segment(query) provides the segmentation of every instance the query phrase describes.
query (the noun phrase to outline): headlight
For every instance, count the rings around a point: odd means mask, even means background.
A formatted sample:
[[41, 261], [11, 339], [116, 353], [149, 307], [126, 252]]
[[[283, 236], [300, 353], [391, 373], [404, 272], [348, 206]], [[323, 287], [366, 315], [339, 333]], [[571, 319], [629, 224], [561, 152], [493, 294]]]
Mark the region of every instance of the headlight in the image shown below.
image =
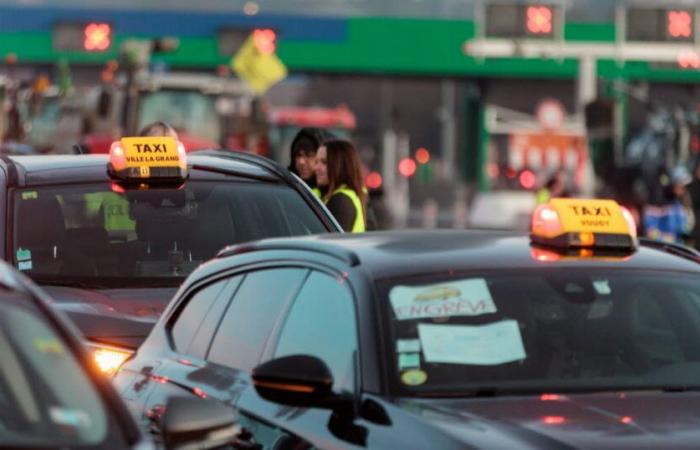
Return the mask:
[[111, 376], [115, 374], [121, 366], [134, 352], [128, 349], [91, 342], [86, 344], [91, 353], [92, 358], [100, 372], [107, 376]]

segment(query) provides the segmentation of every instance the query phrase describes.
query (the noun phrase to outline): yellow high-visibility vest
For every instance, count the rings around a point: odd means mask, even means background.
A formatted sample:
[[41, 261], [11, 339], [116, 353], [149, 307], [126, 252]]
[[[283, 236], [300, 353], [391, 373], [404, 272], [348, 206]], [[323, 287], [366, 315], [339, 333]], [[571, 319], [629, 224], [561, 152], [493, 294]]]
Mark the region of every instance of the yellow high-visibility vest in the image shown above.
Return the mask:
[[351, 200], [356, 211], [356, 216], [351, 232], [354, 233], [360, 233], [366, 231], [366, 226], [363, 207], [362, 208], [362, 203], [357, 193], [343, 185], [334, 191], [331, 195], [326, 198], [329, 199], [334, 195], [339, 193], [348, 196]]

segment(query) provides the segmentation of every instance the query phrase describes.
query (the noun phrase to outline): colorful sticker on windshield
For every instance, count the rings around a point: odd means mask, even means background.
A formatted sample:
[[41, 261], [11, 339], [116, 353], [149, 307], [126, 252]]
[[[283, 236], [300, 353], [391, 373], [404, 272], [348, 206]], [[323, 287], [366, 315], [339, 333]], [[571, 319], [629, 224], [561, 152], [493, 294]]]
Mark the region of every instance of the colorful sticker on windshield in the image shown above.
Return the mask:
[[38, 199], [38, 192], [36, 191], [25, 191], [27, 192], [22, 192], [21, 196], [22, 200], [31, 200]]
[[423, 318], [438, 318], [456, 316], [473, 316], [497, 312], [496, 307], [484, 279], [476, 278], [458, 280], [450, 282], [420, 286], [396, 286], [390, 291], [389, 295], [393, 310], [398, 320], [411, 320]]
[[398, 364], [399, 370], [403, 370], [411, 368], [420, 368], [420, 353], [399, 353]]
[[44, 339], [38, 338], [34, 340], [34, 345], [37, 350], [42, 353], [47, 354], [52, 354], [61, 355], [64, 353], [64, 349], [61, 343], [55, 339], [49, 338]]
[[30, 250], [26, 249], [19, 248], [16, 253], [17, 266], [19, 270], [31, 270], [33, 266], [32, 265], [31, 257], [32, 257]]
[[418, 329], [424, 360], [428, 363], [446, 363], [472, 365], [498, 365], [524, 359], [526, 356], [517, 320], [504, 320], [496, 323], [477, 326], [431, 324], [419, 324]]
[[409, 386], [418, 386], [423, 384], [426, 382], [428, 377], [426, 372], [418, 369], [414, 369], [401, 373], [401, 379], [402, 383]]
[[91, 420], [88, 414], [84, 411], [69, 408], [51, 407], [49, 409], [49, 415], [52, 421], [56, 424], [78, 428], [89, 428], [92, 424]]
[[397, 352], [401, 353], [414, 352], [420, 352], [420, 339], [397, 339]]

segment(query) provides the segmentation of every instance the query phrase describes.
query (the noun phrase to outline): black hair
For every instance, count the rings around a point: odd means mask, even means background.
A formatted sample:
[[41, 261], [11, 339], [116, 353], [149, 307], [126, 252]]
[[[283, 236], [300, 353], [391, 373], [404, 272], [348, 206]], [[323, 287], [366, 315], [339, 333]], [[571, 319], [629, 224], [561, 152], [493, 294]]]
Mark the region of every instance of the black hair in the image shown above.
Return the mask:
[[313, 127], [304, 127], [299, 130], [292, 141], [290, 147], [290, 161], [289, 170], [294, 173], [297, 174], [294, 164], [295, 156], [296, 158], [298, 152], [303, 148], [302, 145], [307, 143], [311, 145], [315, 154], [319, 147], [329, 140], [335, 139], [334, 135], [322, 129]]

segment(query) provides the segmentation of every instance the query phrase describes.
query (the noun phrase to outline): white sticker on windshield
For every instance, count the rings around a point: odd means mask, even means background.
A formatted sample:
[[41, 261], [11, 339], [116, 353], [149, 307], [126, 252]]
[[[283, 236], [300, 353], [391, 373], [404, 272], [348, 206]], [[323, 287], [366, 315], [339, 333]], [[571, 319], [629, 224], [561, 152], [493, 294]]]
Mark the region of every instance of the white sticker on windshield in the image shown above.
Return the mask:
[[597, 293], [601, 295], [610, 295], [612, 291], [609, 285], [609, 280], [601, 279], [599, 280], [593, 280], [593, 285]]
[[49, 413], [51, 420], [55, 423], [62, 425], [70, 426], [78, 428], [89, 428], [92, 424], [90, 417], [86, 412], [77, 409], [54, 407], [49, 408]]
[[420, 352], [420, 339], [397, 339], [397, 352], [401, 353], [410, 352]]
[[474, 326], [426, 324], [418, 324], [418, 330], [425, 361], [429, 363], [446, 363], [476, 365], [497, 365], [524, 359], [526, 356], [517, 320], [505, 320], [493, 324]]
[[496, 307], [484, 279], [475, 279], [458, 280], [450, 282], [416, 287], [412, 286], [396, 286], [390, 292], [389, 296], [395, 314], [398, 320], [408, 320], [424, 318], [433, 318], [457, 316], [473, 316], [496, 312]]
[[18, 264], [18, 270], [22, 271], [27, 270], [32, 270], [33, 267], [31, 259], [30, 261], [19, 261]]

